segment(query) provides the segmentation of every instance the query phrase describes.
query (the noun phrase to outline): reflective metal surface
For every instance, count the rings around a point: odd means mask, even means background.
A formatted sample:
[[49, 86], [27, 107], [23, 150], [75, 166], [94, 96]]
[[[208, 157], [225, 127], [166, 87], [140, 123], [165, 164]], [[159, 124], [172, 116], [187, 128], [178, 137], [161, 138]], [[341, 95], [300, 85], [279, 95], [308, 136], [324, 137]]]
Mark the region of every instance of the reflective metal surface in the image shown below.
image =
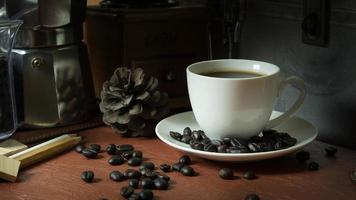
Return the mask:
[[89, 67], [85, 57], [88, 55], [82, 55], [86, 50], [84, 44], [80, 45], [73, 45], [60, 48], [33, 49], [24, 51], [22, 50], [14, 50], [15, 61], [14, 66], [17, 72], [21, 73], [22, 81], [17, 81], [18, 87], [22, 87], [23, 93], [23, 110], [24, 122], [27, 126], [34, 127], [50, 127], [75, 123], [81, 121], [90, 117], [95, 106], [95, 101], [94, 94], [89, 91], [93, 91], [90, 84], [91, 80], [90, 76], [83, 72]]

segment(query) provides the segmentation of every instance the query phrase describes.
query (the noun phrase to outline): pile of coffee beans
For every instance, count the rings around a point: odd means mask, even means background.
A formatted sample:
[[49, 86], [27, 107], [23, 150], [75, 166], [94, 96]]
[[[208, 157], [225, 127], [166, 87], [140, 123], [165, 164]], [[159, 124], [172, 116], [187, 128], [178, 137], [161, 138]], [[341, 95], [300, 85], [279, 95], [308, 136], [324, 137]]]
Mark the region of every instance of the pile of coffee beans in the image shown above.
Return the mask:
[[226, 137], [221, 140], [215, 139], [211, 139], [201, 130], [196, 130], [192, 131], [189, 127], [185, 127], [182, 134], [174, 131], [170, 131], [170, 136], [176, 140], [190, 145], [190, 148], [203, 151], [223, 153], [245, 153], [264, 152], [269, 151], [278, 150], [290, 147], [296, 144], [297, 140], [289, 135], [288, 133], [279, 132], [275, 130], [265, 130], [258, 136], [251, 137], [248, 141], [244, 141], [237, 138], [230, 137]]

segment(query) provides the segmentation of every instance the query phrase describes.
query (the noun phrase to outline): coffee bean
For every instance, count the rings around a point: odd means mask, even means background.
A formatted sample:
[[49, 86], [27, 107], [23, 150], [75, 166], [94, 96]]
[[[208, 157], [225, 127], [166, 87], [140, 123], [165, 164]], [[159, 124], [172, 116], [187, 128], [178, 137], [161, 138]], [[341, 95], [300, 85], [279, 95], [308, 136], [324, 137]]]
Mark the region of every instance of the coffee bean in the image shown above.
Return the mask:
[[165, 190], [167, 189], [169, 185], [168, 183], [165, 179], [161, 178], [157, 178], [153, 180], [154, 184], [154, 187], [157, 189], [161, 190]]
[[244, 175], [243, 177], [246, 179], [250, 180], [254, 179], [258, 178], [257, 177], [253, 171], [247, 171]]
[[146, 168], [150, 170], [154, 170], [155, 166], [154, 163], [150, 162], [143, 162], [139, 168], [139, 169]]
[[284, 139], [283, 140], [284, 146], [285, 148], [293, 146], [297, 143], [297, 140], [295, 138], [289, 137]]
[[129, 179], [128, 181], [128, 185], [136, 189], [139, 187], [139, 180], [137, 179]]
[[130, 200], [141, 200], [139, 194], [138, 193], [134, 193], [127, 199]]
[[217, 146], [217, 152], [222, 153], [226, 153], [227, 145], [221, 145]]
[[185, 166], [180, 169], [182, 170], [180, 170], [183, 175], [188, 176], [194, 176], [196, 174], [193, 168], [189, 166]]
[[188, 144], [190, 143], [191, 140], [192, 142], [192, 137], [188, 135], [183, 135], [181, 139], [181, 142]]
[[83, 154], [86, 158], [91, 159], [92, 159], [96, 158], [98, 153], [96, 151], [89, 148], [85, 148], [87, 149], [82, 150], [82, 156]]
[[231, 144], [231, 146], [239, 146], [237, 147], [245, 146], [236, 138], [231, 138], [230, 142]]
[[319, 164], [315, 162], [310, 162], [308, 166], [308, 169], [312, 171], [315, 171], [319, 169]]
[[230, 147], [225, 150], [229, 153], [248, 153], [250, 152], [249, 149], [245, 148], [247, 147], [241, 146], [232, 146]]
[[113, 171], [109, 174], [109, 178], [112, 180], [117, 182], [122, 181], [126, 178], [125, 177], [121, 172], [117, 171]]
[[136, 151], [138, 150], [134, 151], [133, 150], [132, 157], [136, 157], [141, 158], [143, 157], [143, 155], [142, 151]]
[[194, 143], [190, 145], [192, 149], [203, 151], [204, 149], [204, 145], [200, 143]]
[[169, 172], [171, 170], [171, 166], [167, 164], [161, 164], [159, 168], [164, 172]]
[[142, 178], [139, 184], [141, 187], [141, 188], [146, 189], [152, 189], [154, 185], [152, 179], [147, 177], [143, 178]]
[[203, 135], [202, 137], [201, 132], [197, 131], [193, 131], [191, 135], [193, 139], [193, 140], [198, 141], [204, 140], [203, 139]]
[[140, 200], [152, 200], [154, 195], [153, 196], [153, 192], [151, 190], [145, 189], [140, 192], [139, 193]]
[[255, 194], [250, 194], [246, 196], [245, 199], [246, 200], [260, 200], [259, 196]]
[[250, 143], [258, 143], [262, 142], [262, 137], [256, 136], [252, 136], [249, 140]]
[[120, 192], [121, 196], [125, 198], [129, 198], [134, 192], [134, 188], [130, 186], [125, 186], [121, 188]]
[[248, 143], [248, 147], [251, 152], [259, 152], [263, 151], [263, 150], [259, 144], [257, 143], [251, 142], [253, 143]]
[[89, 148], [97, 152], [98, 153], [100, 153], [101, 149], [101, 146], [98, 144], [93, 144], [89, 145], [88, 149]]
[[325, 150], [328, 156], [334, 156], [338, 150], [337, 148], [330, 146], [329, 146], [325, 148]]
[[296, 159], [300, 161], [300, 162], [304, 162], [308, 160], [310, 157], [310, 153], [306, 151], [299, 151], [298, 153], [297, 151], [296, 158]]
[[186, 127], [183, 131], [183, 136], [187, 135], [185, 136], [191, 136], [192, 132], [190, 128], [188, 127]]
[[128, 160], [132, 158], [133, 157], [134, 151], [126, 151], [122, 153], [121, 152], [121, 156], [125, 159]]
[[152, 179], [156, 178], [157, 175], [156, 172], [153, 171], [147, 168], [143, 167], [139, 169], [141, 170], [140, 171], [143, 176], [148, 177]]
[[226, 137], [222, 139], [222, 141], [225, 145], [230, 146], [231, 146], [231, 138], [230, 137]]
[[139, 166], [142, 162], [142, 158], [136, 157], [132, 157], [132, 158], [128, 160], [128, 165], [133, 166]]
[[234, 178], [234, 173], [232, 169], [228, 168], [222, 168], [221, 170], [220, 168], [218, 175], [219, 173], [219, 176], [223, 179], [230, 180]]
[[169, 133], [172, 138], [179, 141], [181, 140], [182, 136], [180, 133], [172, 131], [169, 132]]
[[75, 146], [75, 151], [78, 153], [82, 153], [82, 151], [86, 148], [83, 144], [79, 144]]
[[111, 157], [108, 161], [109, 164], [112, 165], [120, 165], [124, 163], [124, 159], [119, 155], [115, 155]]
[[189, 165], [191, 162], [191, 160], [189, 156], [188, 155], [184, 155], [179, 158], [179, 163], [183, 164], [184, 165]]
[[215, 139], [210, 141], [212, 142], [211, 143], [216, 146], [219, 146], [223, 144], [222, 141]]
[[157, 178], [161, 178], [167, 181], [168, 183], [170, 181], [170, 177], [165, 174], [157, 173], [156, 171], [157, 177]]
[[204, 138], [200, 143], [204, 145], [205, 146], [209, 144], [212, 144], [211, 140], [208, 138]]
[[175, 172], [176, 171], [180, 172], [182, 168], [184, 165], [185, 164], [180, 163], [176, 163], [172, 165], [172, 168]]
[[124, 176], [128, 179], [140, 179], [142, 175], [139, 171], [132, 169], [128, 169], [124, 172]]
[[94, 177], [94, 172], [92, 171], [85, 171], [81, 173], [81, 179], [86, 182], [88, 182], [86, 183], [92, 182], [92, 181]]
[[106, 148], [106, 150], [107, 154], [111, 155], [115, 155], [116, 153], [116, 145], [114, 144], [109, 144]]
[[214, 145], [210, 143], [205, 145], [204, 146], [204, 151], [213, 152], [217, 152], [217, 146]]
[[351, 181], [354, 183], [356, 183], [356, 170], [353, 170], [350, 175]]
[[128, 151], [133, 151], [134, 149], [134, 147], [132, 145], [128, 144], [125, 144], [117, 146], [117, 150], [121, 152], [122, 153]]

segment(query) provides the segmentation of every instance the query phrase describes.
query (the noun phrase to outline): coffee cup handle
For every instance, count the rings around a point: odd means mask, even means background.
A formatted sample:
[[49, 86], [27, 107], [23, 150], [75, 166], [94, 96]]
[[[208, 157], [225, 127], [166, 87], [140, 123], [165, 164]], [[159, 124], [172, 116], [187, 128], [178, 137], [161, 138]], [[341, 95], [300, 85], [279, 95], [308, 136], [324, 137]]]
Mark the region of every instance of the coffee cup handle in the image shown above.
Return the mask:
[[264, 130], [270, 129], [280, 124], [284, 121], [290, 118], [291, 114], [292, 115], [299, 109], [303, 102], [305, 97], [306, 91], [305, 85], [303, 80], [295, 76], [291, 76], [281, 82], [278, 93], [279, 96], [283, 90], [284, 90], [285, 86], [289, 84], [297, 89], [300, 93], [298, 98], [295, 103], [291, 106], [291, 108], [279, 116], [269, 121], [264, 129], [266, 129]]

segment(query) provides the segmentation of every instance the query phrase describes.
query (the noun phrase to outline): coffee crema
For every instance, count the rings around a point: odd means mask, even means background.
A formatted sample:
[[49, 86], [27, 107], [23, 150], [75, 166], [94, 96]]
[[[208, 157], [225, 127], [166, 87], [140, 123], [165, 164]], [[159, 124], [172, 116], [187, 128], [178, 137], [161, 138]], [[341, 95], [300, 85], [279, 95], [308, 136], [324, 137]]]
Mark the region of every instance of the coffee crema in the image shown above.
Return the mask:
[[201, 75], [205, 76], [221, 78], [252, 78], [261, 76], [265, 76], [266, 74], [259, 73], [255, 72], [247, 71], [218, 71], [214, 72], [200, 73]]

